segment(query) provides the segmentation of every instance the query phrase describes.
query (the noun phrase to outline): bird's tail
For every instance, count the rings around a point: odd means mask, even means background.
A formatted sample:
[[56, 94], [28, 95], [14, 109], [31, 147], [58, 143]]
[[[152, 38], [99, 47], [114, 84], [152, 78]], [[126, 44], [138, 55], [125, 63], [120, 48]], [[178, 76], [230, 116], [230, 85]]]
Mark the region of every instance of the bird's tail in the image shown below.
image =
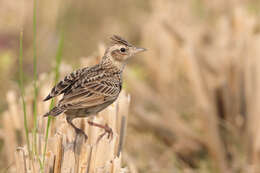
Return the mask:
[[55, 107], [52, 109], [47, 113], [43, 115], [44, 117], [51, 116], [57, 116], [65, 111], [66, 110], [62, 107], [56, 107], [58, 106]]

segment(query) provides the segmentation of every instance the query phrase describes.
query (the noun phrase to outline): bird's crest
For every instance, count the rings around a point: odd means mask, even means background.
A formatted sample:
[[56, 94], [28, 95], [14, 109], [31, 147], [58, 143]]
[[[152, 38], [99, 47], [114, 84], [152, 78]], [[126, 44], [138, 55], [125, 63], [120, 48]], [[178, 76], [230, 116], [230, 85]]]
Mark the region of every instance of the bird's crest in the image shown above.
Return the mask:
[[110, 38], [112, 42], [112, 44], [122, 44], [126, 46], [132, 46], [132, 44], [131, 44], [127, 41], [121, 37], [116, 35], [114, 35]]

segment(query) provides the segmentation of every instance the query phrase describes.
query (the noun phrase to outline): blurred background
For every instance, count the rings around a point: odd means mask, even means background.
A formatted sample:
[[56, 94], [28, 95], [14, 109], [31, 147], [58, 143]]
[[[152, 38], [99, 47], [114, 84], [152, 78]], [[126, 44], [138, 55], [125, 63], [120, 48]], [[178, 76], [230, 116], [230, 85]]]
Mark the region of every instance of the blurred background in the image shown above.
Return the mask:
[[[53, 70], [60, 35], [63, 34], [64, 42], [62, 64], [73, 69], [84, 66], [84, 62], [99, 56], [101, 48], [110, 43], [108, 37], [114, 34], [119, 35], [136, 45], [146, 48], [150, 50], [137, 56], [130, 61], [124, 73], [124, 87], [131, 96], [131, 105], [126, 139], [123, 156], [132, 170], [143, 173], [170, 173], [174, 172], [201, 173], [235, 172], [233, 173], [260, 172], [260, 51], [260, 0], [254, 0], [128, 0], [120, 1], [112, 0], [108, 1], [82, 0], [37, 1], [37, 74], [50, 74]], [[14, 153], [7, 149], [9, 144], [5, 141], [5, 122], [1, 115], [8, 109], [12, 108], [12, 96], [8, 95], [10, 90], [18, 91], [18, 82], [19, 74], [18, 64], [20, 31], [24, 31], [24, 63], [25, 83], [29, 88], [32, 84], [33, 74], [33, 1], [29, 0], [10, 1], [2, 0], [0, 4], [0, 149], [0, 171], [4, 171], [13, 164], [8, 157]], [[21, 145], [26, 142], [21, 139], [19, 129], [17, 129], [17, 142]]]

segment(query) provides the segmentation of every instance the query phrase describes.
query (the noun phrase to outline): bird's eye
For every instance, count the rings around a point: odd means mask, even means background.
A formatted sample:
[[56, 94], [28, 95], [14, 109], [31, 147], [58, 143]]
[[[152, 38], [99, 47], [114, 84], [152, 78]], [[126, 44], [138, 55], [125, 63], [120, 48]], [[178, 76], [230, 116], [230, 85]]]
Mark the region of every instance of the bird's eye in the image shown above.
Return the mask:
[[120, 50], [121, 52], [125, 52], [127, 50], [125, 48], [121, 48]]

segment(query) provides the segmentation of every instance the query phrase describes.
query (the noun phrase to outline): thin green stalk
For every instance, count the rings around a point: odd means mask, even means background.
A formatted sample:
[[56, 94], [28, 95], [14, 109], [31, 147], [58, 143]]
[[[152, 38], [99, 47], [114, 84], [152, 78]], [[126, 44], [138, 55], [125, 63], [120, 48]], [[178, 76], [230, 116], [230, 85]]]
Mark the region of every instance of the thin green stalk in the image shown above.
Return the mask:
[[19, 45], [20, 43], [19, 58], [19, 84], [21, 95], [22, 103], [23, 107], [24, 121], [24, 125], [26, 138], [28, 153], [29, 151], [29, 155], [31, 158], [31, 153], [29, 137], [29, 133], [27, 121], [27, 116], [26, 103], [24, 97], [24, 92], [23, 75], [23, 32], [21, 32], [20, 35], [20, 41]]
[[36, 34], [37, 36], [36, 31], [37, 31], [36, 24], [37, 24], [36, 21], [37, 21], [36, 14], [37, 10], [36, 6], [37, 4], [37, 0], [34, 0], [33, 12], [33, 81], [34, 91], [33, 108], [33, 145], [32, 147], [35, 155], [39, 163], [41, 170], [43, 170], [43, 165], [41, 162], [41, 158], [40, 160], [39, 154], [37, 150], [37, 100], [38, 94], [37, 77], [37, 53]]
[[33, 144], [34, 152], [37, 156], [36, 142], [36, 138], [37, 124], [37, 97], [38, 93], [37, 80], [37, 64], [36, 45], [36, 0], [34, 0], [33, 15], [33, 70], [34, 88], [34, 92], [33, 109], [33, 120], [34, 124], [33, 131]]
[[[64, 39], [63, 34], [62, 32], [60, 38], [58, 46], [58, 48], [56, 56], [55, 74], [55, 79], [54, 81], [55, 85], [56, 85], [59, 79], [60, 73], [59, 74], [61, 61], [62, 55]], [[43, 157], [43, 166], [45, 161], [45, 156], [47, 147], [49, 132], [50, 127], [52, 118], [53, 117], [49, 116], [48, 119], [46, 131], [45, 138], [44, 152]], [[52, 109], [54, 106], [54, 100], [53, 98], [50, 105], [50, 109]]]

